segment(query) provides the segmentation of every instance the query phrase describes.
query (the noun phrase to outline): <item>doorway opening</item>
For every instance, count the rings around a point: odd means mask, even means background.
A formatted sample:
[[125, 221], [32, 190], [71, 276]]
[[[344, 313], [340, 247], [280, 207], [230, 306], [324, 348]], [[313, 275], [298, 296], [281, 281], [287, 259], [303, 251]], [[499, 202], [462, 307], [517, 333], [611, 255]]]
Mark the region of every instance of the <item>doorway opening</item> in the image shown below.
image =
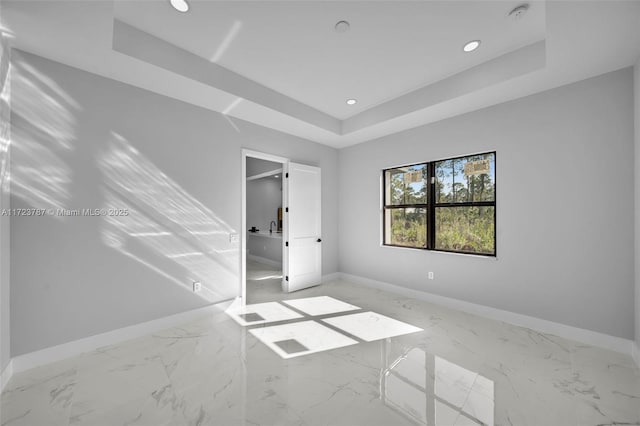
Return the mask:
[[283, 277], [285, 254], [284, 238], [286, 225], [284, 220], [283, 209], [286, 193], [284, 175], [288, 159], [254, 151], [243, 150], [243, 224], [242, 266], [241, 270], [242, 280], [242, 298], [244, 305], [279, 300], [283, 292]]

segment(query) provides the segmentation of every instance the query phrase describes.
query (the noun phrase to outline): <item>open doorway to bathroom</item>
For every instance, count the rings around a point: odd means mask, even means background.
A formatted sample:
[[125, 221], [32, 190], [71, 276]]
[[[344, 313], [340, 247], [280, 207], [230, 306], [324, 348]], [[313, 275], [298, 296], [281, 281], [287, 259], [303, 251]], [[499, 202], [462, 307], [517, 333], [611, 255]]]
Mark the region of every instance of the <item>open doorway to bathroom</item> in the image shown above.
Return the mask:
[[246, 220], [244, 232], [246, 233], [244, 249], [245, 260], [244, 265], [245, 289], [244, 300], [246, 304], [251, 304], [278, 300], [283, 292], [282, 284], [283, 276], [283, 254], [284, 250], [283, 233], [284, 177], [283, 172], [285, 168], [286, 159], [255, 152], [245, 152], [245, 196], [244, 211]]

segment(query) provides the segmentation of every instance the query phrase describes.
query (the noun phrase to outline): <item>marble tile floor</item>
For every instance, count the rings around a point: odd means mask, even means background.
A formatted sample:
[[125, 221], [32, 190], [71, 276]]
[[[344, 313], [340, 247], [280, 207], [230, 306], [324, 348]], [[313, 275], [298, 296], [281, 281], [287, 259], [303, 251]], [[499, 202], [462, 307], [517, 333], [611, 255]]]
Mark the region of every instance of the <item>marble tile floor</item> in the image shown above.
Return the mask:
[[[280, 297], [284, 300], [328, 296], [418, 327], [423, 331], [286, 359], [259, 341], [251, 332], [271, 325], [244, 327], [222, 312], [158, 333], [108, 347], [15, 375], [1, 395], [0, 426], [80, 425], [103, 426], [128, 425], [214, 425], [218, 426], [251, 425], [387, 425], [640, 425], [640, 373], [629, 356], [404, 297], [340, 281], [335, 282]], [[276, 324], [300, 323], [299, 319]]]
[[273, 326], [256, 328], [251, 329], [249, 332], [273, 350], [279, 355], [284, 358], [292, 358], [298, 356], [302, 356], [352, 345], [358, 344], [358, 341], [346, 336], [342, 333], [331, 329], [313, 320], [304, 321]]
[[299, 299], [284, 300], [283, 303], [296, 309], [308, 315], [315, 316], [346, 312], [360, 309], [360, 307], [344, 302], [328, 296], [318, 296]]
[[280, 299], [283, 294], [281, 280], [282, 282], [282, 269], [276, 266], [269, 265], [249, 259], [247, 259], [246, 269], [247, 277], [247, 303], [250, 304], [275, 301]]
[[281, 321], [291, 320], [304, 317], [304, 316], [288, 308], [277, 302], [265, 302], [263, 303], [254, 304], [243, 306], [233, 306], [226, 310], [226, 313], [242, 326], [263, 324]]
[[[369, 342], [421, 331], [422, 329], [374, 312], [360, 312], [343, 316], [342, 313], [361, 309], [361, 308], [329, 296], [317, 296], [298, 299], [282, 300], [283, 304], [276, 302], [268, 302], [244, 305], [235, 304], [224, 311], [242, 326], [252, 326], [303, 318], [303, 321], [251, 329], [250, 332], [262, 342], [284, 358], [290, 358], [351, 345], [363, 341]], [[288, 309], [284, 305], [294, 308], [305, 316]], [[348, 336], [353, 336], [356, 340]]]
[[329, 324], [342, 331], [350, 334], [364, 341], [368, 342], [423, 331], [422, 329], [406, 323], [374, 312], [364, 312], [334, 317], [323, 319], [322, 322]]

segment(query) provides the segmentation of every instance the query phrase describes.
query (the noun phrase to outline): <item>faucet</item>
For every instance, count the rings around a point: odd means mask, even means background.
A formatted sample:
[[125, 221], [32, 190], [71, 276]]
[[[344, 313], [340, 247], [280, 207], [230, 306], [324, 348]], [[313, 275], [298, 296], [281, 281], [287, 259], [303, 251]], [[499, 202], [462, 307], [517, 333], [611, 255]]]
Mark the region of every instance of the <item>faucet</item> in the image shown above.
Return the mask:
[[275, 226], [277, 230], [277, 223], [275, 221], [271, 221], [270, 224], [270, 233], [272, 233], [273, 232], [272, 227], [273, 226]]

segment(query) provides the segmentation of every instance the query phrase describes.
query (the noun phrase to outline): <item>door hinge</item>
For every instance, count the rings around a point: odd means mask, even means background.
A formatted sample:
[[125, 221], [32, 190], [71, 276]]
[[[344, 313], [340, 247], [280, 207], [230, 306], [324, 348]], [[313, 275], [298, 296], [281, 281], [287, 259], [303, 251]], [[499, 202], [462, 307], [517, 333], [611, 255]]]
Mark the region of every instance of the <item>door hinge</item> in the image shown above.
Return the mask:
[[287, 275], [285, 278], [286, 281], [289, 281], [289, 277]]
[[286, 173], [285, 177], [288, 178], [289, 177], [289, 173]]
[[289, 241], [285, 242], [285, 246], [288, 247], [289, 246], [289, 242], [287, 242]]
[[285, 209], [285, 212], [289, 213], [287, 212], [289, 212], [289, 208], [287, 206]]

